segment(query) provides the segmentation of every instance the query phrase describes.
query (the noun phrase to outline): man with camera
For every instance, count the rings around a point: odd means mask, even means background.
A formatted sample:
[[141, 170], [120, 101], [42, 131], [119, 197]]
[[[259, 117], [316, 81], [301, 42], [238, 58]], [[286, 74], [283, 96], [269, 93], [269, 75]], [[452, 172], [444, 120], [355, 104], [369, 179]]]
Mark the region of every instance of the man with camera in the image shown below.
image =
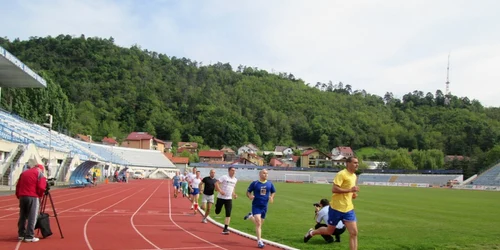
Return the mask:
[[20, 209], [18, 225], [18, 239], [28, 242], [36, 242], [40, 240], [35, 237], [35, 225], [37, 220], [37, 216], [40, 205], [39, 199], [45, 194], [47, 187], [47, 181], [43, 174], [44, 170], [44, 165], [38, 164], [32, 168], [23, 172], [20, 176], [16, 186], [16, 196], [19, 200], [19, 205]]
[[[328, 216], [329, 208], [329, 202], [327, 199], [323, 199], [318, 203], [313, 204], [315, 207], [315, 219], [316, 223], [315, 228], [316, 229], [323, 227], [327, 227]], [[333, 238], [331, 235], [321, 235], [325, 240], [327, 243], [331, 243], [335, 241], [338, 242], [340, 242], [340, 236], [346, 229], [346, 228], [342, 221], [340, 220], [336, 226], [336, 228], [333, 234], [335, 236], [335, 240]]]

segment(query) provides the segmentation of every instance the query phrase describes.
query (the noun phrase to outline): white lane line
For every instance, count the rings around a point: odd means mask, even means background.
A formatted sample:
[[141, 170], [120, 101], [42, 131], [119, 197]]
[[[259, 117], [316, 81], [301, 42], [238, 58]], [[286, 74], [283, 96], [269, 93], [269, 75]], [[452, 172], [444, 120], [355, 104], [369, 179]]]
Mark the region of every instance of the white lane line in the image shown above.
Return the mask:
[[[108, 197], [116, 195], [116, 194], [124, 192], [129, 190], [133, 188], [130, 188], [125, 190], [117, 192], [118, 193], [113, 193], [110, 195], [102, 197], [98, 199], [93, 200], [89, 202], [81, 204], [77, 206], [61, 211], [57, 211], [58, 214], [63, 213], [67, 211], [71, 210], [75, 208], [81, 207], [81, 206], [96, 202], [96, 201], [101, 200]], [[2, 216], [0, 216], [0, 219], [11, 216], [12, 215], [17, 215], [20, 213], [18, 212], [14, 213], [13, 213]], [[56, 203], [54, 203], [55, 208], [56, 206], [56, 205], [70, 200], [66, 200]], [[87, 197], [86, 196], [82, 196], [71, 200], [80, 199], [83, 197]], [[95, 195], [94, 193], [93, 195]]]
[[134, 225], [137, 227], [177, 227], [174, 225], [168, 225], [162, 224], [164, 225]]
[[[207, 247], [187, 247], [171, 248], [164, 248], [160, 250], [181, 250], [198, 249], [213, 249], [217, 247], [209, 246], [205, 246]], [[141, 250], [154, 250], [152, 249], [138, 249]]]
[[140, 235], [144, 240], [157, 249], [161, 249], [149, 240], [142, 234], [139, 231], [134, 224], [133, 220], [135, 216], [140, 210], [150, 199], [153, 196], [163, 183], [162, 181], [160, 184], [143, 203], [135, 212], [130, 218], [130, 222], [136, 233]]
[[229, 250], [225, 248], [209, 241], [202, 238], [186, 230], [175, 222], [172, 217], [171, 210], [171, 193], [170, 186], [172, 185], [168, 185], [168, 191], [169, 209], [169, 217], [172, 222], [173, 223], [179, 228], [188, 234], [189, 234], [198, 239], [211, 245], [221, 249], [227, 250]]
[[[133, 188], [129, 188], [129, 189], [124, 190], [117, 193], [114, 193], [110, 195], [102, 197], [98, 199], [96, 199], [92, 201], [82, 204], [79, 205], [59, 212], [57, 212], [59, 218], [59, 214], [64, 213], [64, 212], [72, 210], [72, 209], [80, 207], [88, 204], [93, 203], [100, 200], [107, 198], [111, 196], [115, 196], [115, 195], [129, 190]], [[19, 250], [19, 249], [21, 245], [22, 241], [19, 241], [16, 246], [15, 250]], [[6, 216], [0, 217], [1, 218], [3, 218], [14, 214], [18, 214], [19, 213], [14, 213]]]
[[134, 193], [113, 204], [101, 210], [90, 217], [86, 222], [84, 226], [84, 237], [88, 247], [90, 250], [94, 250], [93, 249], [88, 239], [87, 232], [88, 222], [89, 224], [90, 220], [99, 214], [108, 209], [118, 204], [131, 197], [145, 189], [143, 188]]

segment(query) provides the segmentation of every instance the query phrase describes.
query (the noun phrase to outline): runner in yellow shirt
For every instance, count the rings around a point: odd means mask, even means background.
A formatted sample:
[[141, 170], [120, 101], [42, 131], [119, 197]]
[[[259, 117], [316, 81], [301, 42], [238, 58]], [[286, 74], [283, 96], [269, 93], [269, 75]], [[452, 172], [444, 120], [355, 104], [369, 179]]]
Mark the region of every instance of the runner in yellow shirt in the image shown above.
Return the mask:
[[304, 243], [308, 242], [314, 235], [332, 235], [338, 222], [342, 219], [350, 235], [350, 250], [358, 250], [357, 234], [358, 234], [356, 215], [354, 211], [354, 207], [352, 201], [354, 195], [354, 199], [360, 188], [356, 185], [357, 181], [357, 177], [355, 173], [359, 165], [358, 159], [355, 157], [349, 157], [346, 161], [346, 169], [339, 171], [333, 180], [332, 195], [328, 216], [328, 227], [324, 227], [314, 230], [311, 228], [304, 237]]

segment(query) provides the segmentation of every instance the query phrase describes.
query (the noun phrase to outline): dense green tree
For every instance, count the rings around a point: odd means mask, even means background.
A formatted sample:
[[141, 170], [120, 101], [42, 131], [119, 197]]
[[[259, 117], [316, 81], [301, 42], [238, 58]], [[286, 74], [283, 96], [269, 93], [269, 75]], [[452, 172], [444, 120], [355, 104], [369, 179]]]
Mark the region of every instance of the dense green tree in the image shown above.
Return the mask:
[[[449, 168], [450, 164], [444, 165], [441, 155], [464, 155], [470, 160], [458, 166], [469, 171], [479, 171], [496, 160], [495, 150], [488, 154], [500, 141], [500, 112], [498, 108], [484, 108], [479, 101], [451, 95], [445, 96], [440, 89], [433, 94], [414, 89], [398, 100], [390, 90], [382, 97], [370, 94], [347, 83], [316, 83], [313, 88], [291, 73], [270, 73], [259, 68], [240, 65], [235, 69], [229, 64], [220, 62], [208, 65], [185, 58], [180, 58], [142, 49], [138, 45], [127, 48], [116, 46], [113, 38], [102, 39], [93, 37], [60, 35], [56, 37], [33, 37], [25, 41], [2, 38], [0, 44], [41, 75], [49, 83], [46, 89], [2, 89], [1, 108], [37, 123], [46, 122], [45, 113], [54, 114], [54, 129], [66, 132], [88, 134], [96, 138], [112, 136], [120, 140], [133, 131], [146, 131], [163, 140], [180, 141], [192, 140], [211, 148], [221, 148], [223, 144], [235, 148], [248, 143], [271, 150], [277, 145], [302, 145], [317, 146], [326, 151], [337, 146], [349, 146], [355, 149], [363, 147], [379, 147], [387, 150], [405, 148], [407, 155], [390, 153], [380, 154], [378, 160], [386, 160], [393, 167], [399, 165], [406, 169]], [[412, 159], [407, 150], [417, 152]]]

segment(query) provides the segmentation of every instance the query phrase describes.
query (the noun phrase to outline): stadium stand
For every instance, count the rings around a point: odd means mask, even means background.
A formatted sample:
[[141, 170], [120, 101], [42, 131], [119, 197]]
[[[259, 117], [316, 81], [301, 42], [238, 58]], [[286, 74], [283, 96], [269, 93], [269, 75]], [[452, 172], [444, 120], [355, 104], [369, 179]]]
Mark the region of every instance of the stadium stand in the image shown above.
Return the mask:
[[474, 180], [471, 182], [475, 185], [494, 186], [500, 186], [500, 164], [497, 164], [491, 168], [481, 174]]
[[[49, 146], [52, 145], [53, 150], [66, 153], [79, 155], [80, 159], [85, 160], [92, 158], [97, 158], [97, 155], [83, 147], [74, 143], [75, 139], [69, 137], [56, 131], [52, 131], [49, 135], [49, 129], [39, 125], [35, 124], [15, 115], [12, 115], [3, 110], [0, 110], [0, 126], [4, 132], [0, 133], [0, 137], [5, 140], [18, 143], [27, 144], [32, 143], [36, 145], [37, 147], [49, 149]], [[101, 158], [100, 160], [105, 160]]]
[[384, 174], [363, 174], [359, 176], [359, 178], [358, 182], [362, 183], [365, 182], [389, 182], [390, 178], [394, 175]]
[[[175, 167], [161, 152], [153, 150], [146, 150], [120, 147], [116, 147], [93, 143], [84, 142], [52, 130], [52, 135], [49, 135], [49, 130], [44, 127], [25, 120], [17, 116], [8, 114], [6, 111], [0, 110], [0, 126], [2, 129], [0, 135], [2, 139], [13, 142], [25, 144], [32, 143], [41, 148], [49, 148], [50, 143], [55, 151], [64, 152], [74, 155], [78, 154], [81, 160], [96, 160], [131, 166], [156, 167]], [[52, 141], [50, 142], [50, 136]]]
[[[34, 145], [37, 149], [46, 149], [43, 152], [39, 150], [38, 153], [43, 154], [52, 146], [52, 150], [65, 156], [57, 158], [58, 162], [54, 168], [55, 178], [59, 181], [69, 180], [71, 186], [79, 186], [85, 179], [85, 175], [90, 169], [98, 164], [104, 171], [104, 165], [111, 165], [115, 164], [119, 168], [131, 169], [136, 167], [139, 168], [151, 168], [152, 172], [155, 168], [176, 169], [176, 167], [162, 152], [154, 150], [146, 150], [104, 145], [95, 143], [84, 142], [68, 136], [53, 130], [50, 132], [48, 128], [34, 123], [0, 109], [0, 139], [21, 145]], [[21, 171], [17, 169], [22, 167], [26, 163], [18, 157], [10, 163], [15, 164], [16, 168], [13, 172], [13, 176], [9, 178], [10, 172], [9, 167], [2, 165], [0, 168], [2, 175], [2, 184], [6, 183], [7, 178], [15, 180]], [[112, 169], [106, 166], [106, 170], [110, 171]], [[47, 154], [43, 158], [48, 159]]]

